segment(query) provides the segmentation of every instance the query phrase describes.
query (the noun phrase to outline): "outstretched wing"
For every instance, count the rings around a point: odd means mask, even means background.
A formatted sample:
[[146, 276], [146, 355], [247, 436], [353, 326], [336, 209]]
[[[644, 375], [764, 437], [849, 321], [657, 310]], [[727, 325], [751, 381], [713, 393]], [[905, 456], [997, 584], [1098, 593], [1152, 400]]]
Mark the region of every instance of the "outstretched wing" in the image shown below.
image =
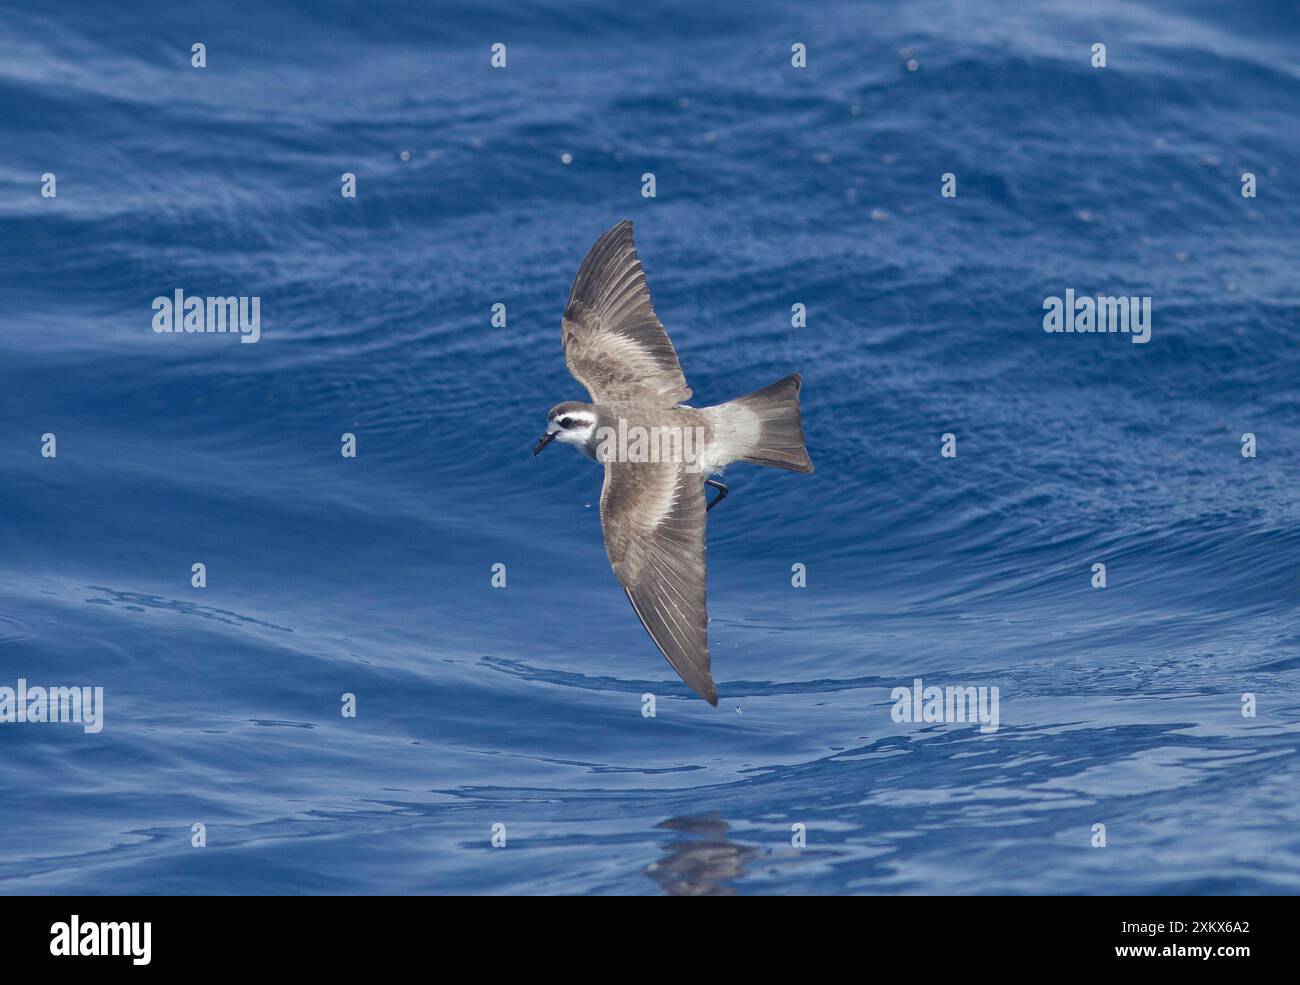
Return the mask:
[[633, 242], [631, 221], [623, 220], [601, 236], [584, 259], [575, 278], [563, 316], [562, 333], [566, 362], [571, 374], [586, 388], [595, 403], [631, 397], [660, 400], [665, 407], [686, 401], [691, 396], [672, 343], [654, 311], [642, 267]]
[[711, 676], [707, 637], [705, 542], [705, 501], [702, 474], [688, 471], [682, 463], [620, 462], [607, 462], [601, 501], [602, 526], [608, 558], [644, 627], [679, 675], [695, 692], [716, 707], [716, 686]]

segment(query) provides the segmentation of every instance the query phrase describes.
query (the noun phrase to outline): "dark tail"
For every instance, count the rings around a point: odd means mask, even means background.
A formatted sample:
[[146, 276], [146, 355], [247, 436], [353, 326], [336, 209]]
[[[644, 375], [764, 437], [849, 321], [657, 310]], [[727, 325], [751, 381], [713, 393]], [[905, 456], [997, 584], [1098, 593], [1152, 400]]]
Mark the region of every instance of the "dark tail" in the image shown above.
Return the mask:
[[[766, 465], [811, 474], [814, 470], [805, 447], [798, 397], [802, 380], [796, 372], [763, 389], [729, 402], [724, 407], [742, 408], [757, 418], [757, 433], [736, 460], [755, 464]], [[744, 422], [751, 431], [754, 422], [746, 414]], [[739, 413], [736, 418], [737, 425], [743, 424]]]

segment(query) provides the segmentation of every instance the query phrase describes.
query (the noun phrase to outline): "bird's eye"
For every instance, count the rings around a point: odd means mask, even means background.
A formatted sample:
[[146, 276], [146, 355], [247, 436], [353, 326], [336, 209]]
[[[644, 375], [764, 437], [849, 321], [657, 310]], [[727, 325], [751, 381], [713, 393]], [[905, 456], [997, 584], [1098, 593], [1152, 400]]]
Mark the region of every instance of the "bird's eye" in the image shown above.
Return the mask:
[[569, 417], [564, 417], [559, 422], [562, 428], [568, 429], [573, 427], [575, 424], [575, 420]]

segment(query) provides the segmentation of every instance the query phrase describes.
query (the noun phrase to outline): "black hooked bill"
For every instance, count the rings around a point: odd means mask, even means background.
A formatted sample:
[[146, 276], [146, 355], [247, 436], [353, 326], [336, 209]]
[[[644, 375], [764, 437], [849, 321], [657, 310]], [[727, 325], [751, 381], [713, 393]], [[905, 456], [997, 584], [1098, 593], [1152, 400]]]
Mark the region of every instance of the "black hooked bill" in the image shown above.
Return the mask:
[[557, 437], [559, 432], [558, 431], [545, 433], [535, 446], [533, 450], [534, 457], [538, 456], [543, 449]]

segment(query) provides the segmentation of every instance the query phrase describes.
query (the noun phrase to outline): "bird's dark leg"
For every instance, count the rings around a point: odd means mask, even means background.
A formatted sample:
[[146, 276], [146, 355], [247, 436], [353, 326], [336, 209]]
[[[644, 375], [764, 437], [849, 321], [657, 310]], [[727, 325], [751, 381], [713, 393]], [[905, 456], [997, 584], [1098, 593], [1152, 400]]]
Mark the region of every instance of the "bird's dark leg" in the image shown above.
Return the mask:
[[724, 484], [715, 480], [706, 478], [704, 481], [706, 485], [711, 486], [719, 491], [718, 495], [707, 504], [706, 512], [710, 510], [724, 499], [728, 494], [728, 487]]

